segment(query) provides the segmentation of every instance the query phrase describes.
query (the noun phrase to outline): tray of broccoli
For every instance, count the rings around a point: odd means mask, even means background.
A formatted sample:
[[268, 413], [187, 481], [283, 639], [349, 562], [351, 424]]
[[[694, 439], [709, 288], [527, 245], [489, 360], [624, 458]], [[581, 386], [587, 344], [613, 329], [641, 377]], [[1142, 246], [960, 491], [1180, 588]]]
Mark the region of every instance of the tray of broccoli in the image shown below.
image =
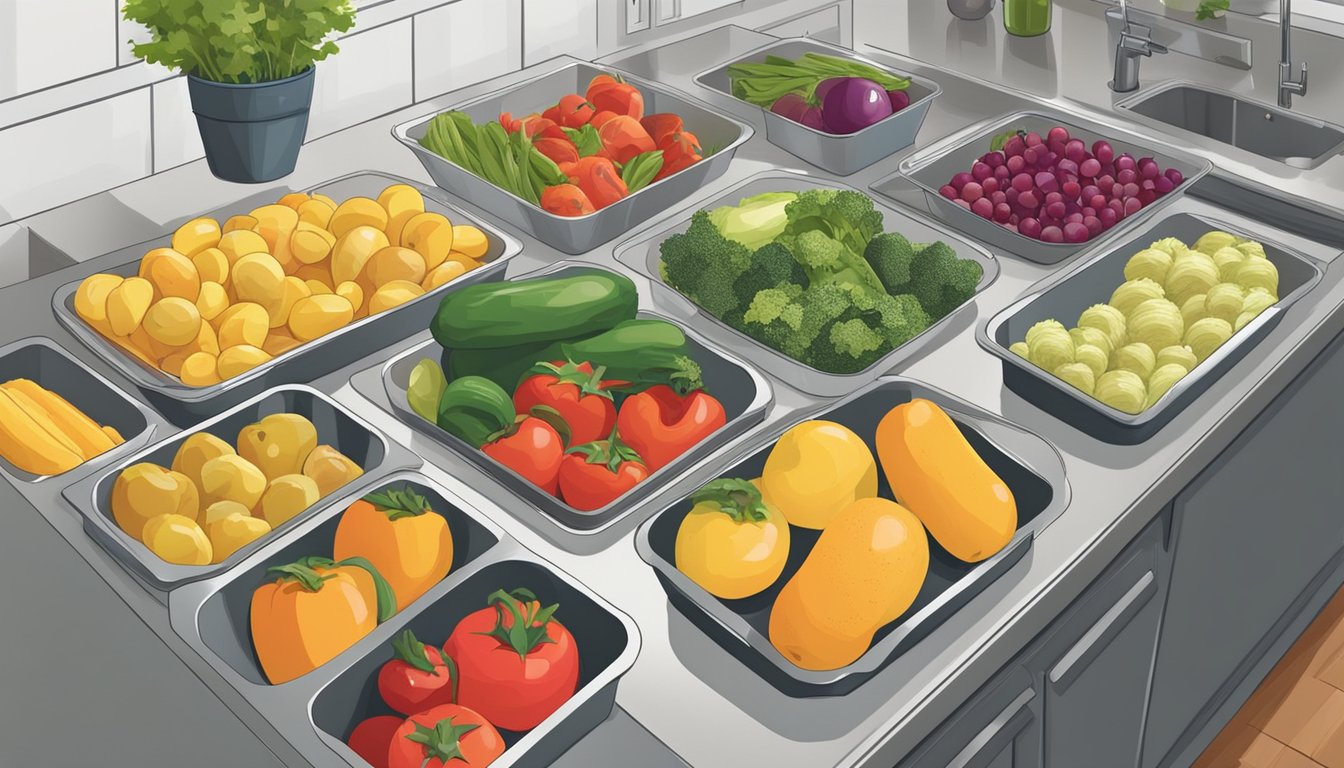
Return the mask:
[[682, 320], [714, 327], [700, 329], [707, 333], [731, 333], [751, 339], [744, 354], [776, 377], [816, 396], [838, 396], [894, 367], [936, 338], [951, 317], [996, 278], [999, 265], [989, 252], [919, 215], [878, 204], [863, 192], [790, 171], [769, 171], [752, 177], [675, 225], [644, 233], [618, 248], [616, 258], [653, 279], [657, 300], [670, 310], [681, 309]]

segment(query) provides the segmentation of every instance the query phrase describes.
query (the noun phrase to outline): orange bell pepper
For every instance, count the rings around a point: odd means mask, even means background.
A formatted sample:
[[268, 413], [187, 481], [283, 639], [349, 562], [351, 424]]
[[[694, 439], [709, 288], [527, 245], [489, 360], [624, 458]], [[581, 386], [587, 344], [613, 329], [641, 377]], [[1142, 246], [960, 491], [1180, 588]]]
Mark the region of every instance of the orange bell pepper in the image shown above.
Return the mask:
[[580, 187], [574, 184], [560, 184], [545, 188], [540, 197], [541, 208], [546, 211], [561, 216], [576, 217], [594, 213], [595, 209], [592, 203]]
[[453, 537], [445, 518], [431, 509], [426, 499], [409, 486], [400, 489], [388, 488], [368, 495], [350, 505], [343, 514], [337, 526], [332, 555], [340, 561], [361, 556], [371, 562], [391, 587], [396, 599], [396, 610], [403, 610], [449, 573], [454, 557]]
[[624, 164], [635, 156], [644, 152], [652, 151], [656, 148], [653, 140], [637, 119], [622, 115], [607, 121], [599, 130], [599, 135], [605, 148], [615, 161]]
[[595, 155], [580, 159], [576, 166], [577, 184], [595, 208], [599, 210], [620, 200], [627, 196], [628, 190], [612, 162], [607, 158]]
[[251, 634], [258, 659], [268, 680], [277, 685], [300, 677], [334, 658], [374, 630], [378, 624], [394, 615], [396, 602], [391, 588], [371, 563], [361, 558], [352, 558], [338, 562], [319, 557], [306, 557], [293, 564], [273, 567], [267, 571], [277, 579], [260, 586], [253, 593], [250, 608]]

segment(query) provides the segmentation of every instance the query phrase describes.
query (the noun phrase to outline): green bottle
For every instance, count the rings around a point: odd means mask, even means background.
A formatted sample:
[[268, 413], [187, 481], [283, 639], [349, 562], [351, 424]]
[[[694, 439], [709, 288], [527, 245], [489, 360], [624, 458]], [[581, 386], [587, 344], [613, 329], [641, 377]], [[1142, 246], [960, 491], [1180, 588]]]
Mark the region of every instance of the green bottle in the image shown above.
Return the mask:
[[1050, 29], [1052, 0], [1004, 0], [1004, 27], [1010, 34], [1027, 37], [1042, 35]]

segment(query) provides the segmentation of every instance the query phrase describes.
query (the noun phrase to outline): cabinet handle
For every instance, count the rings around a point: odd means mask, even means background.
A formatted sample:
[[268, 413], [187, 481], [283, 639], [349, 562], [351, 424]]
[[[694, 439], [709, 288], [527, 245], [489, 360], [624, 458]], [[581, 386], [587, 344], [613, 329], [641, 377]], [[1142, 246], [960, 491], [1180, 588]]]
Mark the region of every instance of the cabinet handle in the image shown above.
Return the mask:
[[1156, 579], [1152, 570], [1148, 570], [1111, 609], [1098, 620], [1060, 660], [1049, 672], [1049, 681], [1061, 691], [1067, 688], [1079, 674], [1114, 638], [1152, 597], [1156, 592]]
[[1034, 689], [1027, 688], [1020, 694], [959, 752], [949, 763], [947, 768], [967, 768], [997, 742], [1002, 734], [1007, 733], [1015, 734], [1021, 727], [1013, 727], [1021, 720], [1030, 718], [1030, 713], [1025, 710], [1036, 694]]

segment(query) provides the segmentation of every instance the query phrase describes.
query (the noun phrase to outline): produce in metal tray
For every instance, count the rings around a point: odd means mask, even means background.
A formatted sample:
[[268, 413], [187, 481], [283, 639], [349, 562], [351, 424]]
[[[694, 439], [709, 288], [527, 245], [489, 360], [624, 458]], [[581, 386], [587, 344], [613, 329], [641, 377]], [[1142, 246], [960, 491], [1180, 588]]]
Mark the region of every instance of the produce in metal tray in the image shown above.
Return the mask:
[[1134, 415], [1154, 406], [1167, 392], [1259, 314], [1278, 302], [1278, 272], [1258, 242], [1211, 230], [1190, 246], [1172, 237], [1160, 240], [1131, 257], [1124, 268], [1126, 282], [1115, 289], [1108, 302], [1085, 309], [1072, 330], [1052, 318], [1040, 321], [1027, 331], [1025, 339], [1010, 345], [1014, 353], [1109, 406]]
[[175, 230], [170, 247], [153, 249], [142, 257], [135, 277], [96, 273], [82, 281], [73, 299], [76, 312], [85, 323], [142, 363], [178, 378], [187, 386], [206, 387], [234, 377], [357, 320], [395, 308], [480, 266], [489, 246], [486, 234], [472, 225], [455, 225], [438, 212], [427, 212], [420, 192], [407, 184], [393, 184], [374, 199], [356, 196], [339, 203], [322, 194], [293, 193], [222, 223], [210, 218], [195, 218]]
[[406, 718], [386, 715], [373, 717], [354, 727], [348, 745], [374, 768], [419, 768], [462, 764], [482, 768], [502, 755], [506, 745], [498, 730], [520, 734], [538, 726], [575, 694], [579, 678], [579, 649], [572, 634], [556, 617], [559, 605], [543, 607], [531, 590], [517, 589], [492, 593], [487, 606], [463, 617], [440, 648], [421, 641], [408, 629], [392, 642], [397, 655], [379, 670], [376, 689], [385, 704]]
[[1135, 158], [1127, 153], [1117, 154], [1109, 141], [1097, 140], [1089, 149], [1083, 140], [1071, 137], [1067, 128], [1054, 126], [1043, 136], [1036, 131], [1010, 130], [992, 139], [989, 150], [967, 171], [956, 174], [938, 190], [943, 197], [981, 217], [1025, 237], [1050, 243], [1082, 243], [1096, 238], [1122, 220], [1137, 213], [1184, 182], [1183, 174], [1175, 168], [1162, 169], [1152, 157]]
[[842, 135], [853, 134], [910, 106], [909, 79], [857, 61], [809, 51], [796, 60], [771, 54], [761, 63], [740, 62], [728, 68], [733, 95], [796, 122], [822, 132]]
[[699, 365], [690, 357], [685, 333], [665, 320], [637, 319], [638, 296], [630, 279], [604, 270], [583, 270], [575, 276], [541, 278], [470, 287], [444, 298], [432, 323], [432, 334], [448, 355], [446, 364], [426, 358], [412, 372], [406, 398], [413, 411], [577, 510], [590, 511], [605, 507], [726, 424], [726, 409], [704, 389]]
[[693, 213], [689, 231], [669, 237], [661, 245], [660, 274], [664, 281], [726, 324], [802, 363], [829, 373], [846, 374], [860, 372], [955, 309], [973, 295], [984, 270], [978, 262], [959, 258], [946, 243], [912, 244], [899, 233], [883, 231], [883, 218], [869, 197], [853, 190], [811, 189], [800, 192], [769, 192], [744, 199], [737, 205]]
[[[1005, 548], [1017, 530], [1017, 510], [1013, 493], [976, 452], [949, 416], [931, 401], [916, 399], [891, 409], [876, 425], [877, 461], [862, 438], [838, 423], [813, 420], [796, 425], [776, 440], [758, 480], [719, 479], [692, 496], [692, 507], [677, 529], [675, 566], [707, 591], [722, 599], [737, 600], [765, 592], [779, 580], [790, 553], [789, 525], [822, 531], [801, 565], [777, 593], [769, 616], [769, 639], [782, 656], [804, 670], [834, 670], [852, 663], [867, 651], [877, 630], [903, 615], [915, 601], [927, 576], [930, 561], [929, 536], [957, 559], [979, 563]], [[879, 461], [896, 500], [879, 498], [877, 473]]]
[[54, 475], [68, 471], [126, 441], [113, 427], [98, 424], [58, 394], [28, 379], [19, 378], [0, 384], [0, 455], [21, 470], [38, 475]]
[[208, 432], [195, 432], [182, 442], [169, 469], [146, 461], [122, 469], [114, 482], [111, 498], [112, 515], [120, 528], [166, 562], [184, 565], [217, 564], [307, 509], [323, 497], [361, 476], [364, 470], [329, 445], [319, 444], [317, 429], [306, 417], [291, 413], [275, 413], [239, 431], [235, 446]]
[[635, 86], [605, 73], [593, 78], [584, 95], [567, 94], [545, 111], [517, 118], [506, 111], [497, 120], [478, 126], [466, 112], [450, 111], [434, 116], [419, 144], [451, 162], [543, 210], [560, 216], [575, 217], [591, 214], [700, 161], [706, 153], [678, 115], [669, 113], [644, 114], [644, 97]]

